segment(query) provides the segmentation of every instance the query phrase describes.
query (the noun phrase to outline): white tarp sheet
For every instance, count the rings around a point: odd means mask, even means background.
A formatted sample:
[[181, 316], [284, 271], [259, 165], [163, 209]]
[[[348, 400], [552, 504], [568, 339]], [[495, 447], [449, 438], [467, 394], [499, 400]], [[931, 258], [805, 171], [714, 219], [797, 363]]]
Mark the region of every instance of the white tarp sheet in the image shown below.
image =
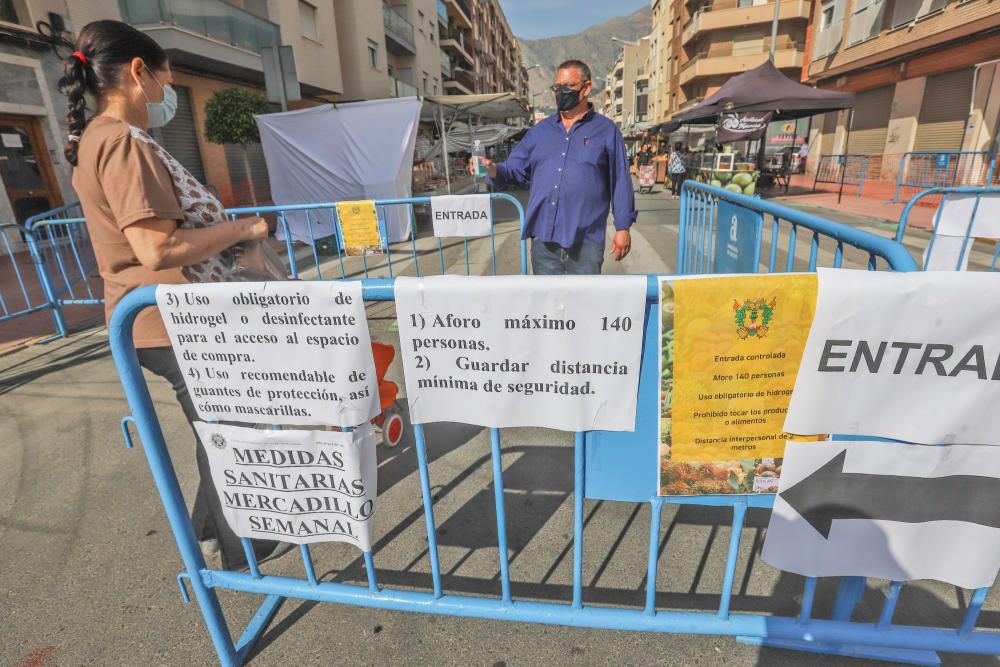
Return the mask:
[[[409, 97], [320, 106], [287, 112], [261, 115], [257, 119], [270, 179], [272, 197], [276, 205], [285, 205], [352, 200], [410, 197], [414, 146], [422, 103], [417, 97]], [[404, 206], [386, 206], [386, 224], [388, 240], [394, 242], [408, 239], [410, 230], [408, 214]], [[293, 240], [310, 243], [306, 213], [289, 213], [286, 217]], [[332, 212], [314, 212], [310, 213], [314, 239], [334, 234]], [[285, 238], [279, 226], [278, 238]]]

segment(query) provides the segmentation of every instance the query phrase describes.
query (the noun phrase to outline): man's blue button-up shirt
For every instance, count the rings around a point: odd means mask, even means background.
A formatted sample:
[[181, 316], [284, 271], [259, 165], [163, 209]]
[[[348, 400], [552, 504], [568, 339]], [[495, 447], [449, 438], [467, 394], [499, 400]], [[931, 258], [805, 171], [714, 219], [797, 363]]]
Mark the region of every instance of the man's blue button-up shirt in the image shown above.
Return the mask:
[[531, 188], [522, 237], [557, 243], [564, 248], [576, 246], [585, 240], [603, 246], [609, 208], [612, 212], [616, 230], [627, 230], [637, 218], [625, 145], [621, 132], [611, 120], [591, 109], [566, 132], [558, 112], [533, 126], [513, 150], [506, 161], [497, 164], [497, 177], [487, 181], [500, 187], [509, 184]]

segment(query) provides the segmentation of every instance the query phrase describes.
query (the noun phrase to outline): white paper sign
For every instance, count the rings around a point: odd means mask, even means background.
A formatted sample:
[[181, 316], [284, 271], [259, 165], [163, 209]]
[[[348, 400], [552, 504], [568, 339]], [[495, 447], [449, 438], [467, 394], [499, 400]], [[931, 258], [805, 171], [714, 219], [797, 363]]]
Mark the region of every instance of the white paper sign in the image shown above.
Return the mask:
[[476, 194], [474, 195], [450, 195], [431, 197], [431, 210], [435, 237], [474, 237], [489, 236], [492, 228], [492, 220], [490, 194]]
[[[946, 271], [967, 270], [968, 265], [973, 246], [973, 239], [967, 239], [963, 236], [949, 236], [941, 234], [935, 234], [933, 244], [929, 244], [923, 255], [923, 265], [925, 271]], [[962, 261], [959, 266], [960, 257]]]
[[0, 133], [0, 142], [4, 148], [23, 148], [23, 141], [21, 135], [17, 133]]
[[781, 478], [762, 553], [762, 560], [780, 569], [807, 576], [866, 576], [898, 581], [933, 579], [970, 589], [991, 586], [1000, 566], [1000, 457], [996, 448], [987, 446], [952, 445], [943, 447], [875, 442], [789, 443], [786, 447]]
[[[952, 193], [945, 196], [937, 213], [936, 233], [951, 236], [969, 236], [981, 238], [1000, 238], [1000, 194], [983, 194], [978, 196], [973, 193]], [[971, 217], [975, 211], [975, 220]]]
[[358, 426], [380, 413], [376, 374], [360, 283], [351, 281], [288, 282], [163, 285], [157, 289], [157, 303], [198, 415], [205, 420], [276, 424]]
[[398, 278], [394, 287], [411, 421], [417, 423], [448, 421], [492, 427], [527, 426], [547, 427], [571, 431], [597, 430], [634, 431], [637, 392], [646, 300], [645, 276], [524, 276], [478, 277], [438, 276], [427, 278]]
[[805, 435], [827, 433], [873, 436], [930, 444], [1000, 444], [1000, 329], [996, 326], [1000, 313], [1000, 279], [988, 272], [923, 272], [901, 273], [819, 269], [817, 307], [784, 425], [785, 432]]
[[276, 540], [301, 544], [334, 541], [348, 542], [365, 551], [371, 549], [371, 520], [374, 513], [377, 484], [376, 442], [373, 429], [368, 422], [352, 432], [333, 432], [318, 430], [269, 430], [196, 422], [195, 426], [208, 457], [214, 484], [230, 527], [240, 537]]

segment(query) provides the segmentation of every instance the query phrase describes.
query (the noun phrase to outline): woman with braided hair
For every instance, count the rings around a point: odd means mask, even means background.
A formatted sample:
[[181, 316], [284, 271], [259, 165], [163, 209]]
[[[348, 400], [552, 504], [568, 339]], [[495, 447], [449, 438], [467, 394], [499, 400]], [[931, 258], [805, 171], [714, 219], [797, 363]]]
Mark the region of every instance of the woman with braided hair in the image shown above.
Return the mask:
[[[66, 59], [60, 88], [68, 99], [69, 140], [64, 151], [67, 159], [75, 168], [72, 182], [81, 202], [104, 285], [107, 317], [125, 294], [144, 285], [224, 280], [225, 255], [237, 244], [268, 237], [268, 223], [260, 217], [226, 220], [222, 204], [150, 136], [147, 130], [167, 124], [176, 112], [177, 96], [171, 85], [173, 77], [165, 52], [151, 37], [122, 22], [103, 20], [90, 23], [80, 31], [75, 52]], [[201, 478], [192, 514], [194, 530], [207, 556], [221, 551], [222, 565], [229, 570], [247, 565], [241, 542], [226, 523], [218, 495], [213, 488], [207, 457], [196, 435], [197, 461]], [[137, 316], [132, 334], [141, 366], [170, 382], [189, 422], [198, 419], [158, 310], [149, 307]], [[269, 541], [253, 541], [255, 554], [262, 560], [290, 547]], [[87, 95], [96, 103], [94, 116], [87, 118]]]

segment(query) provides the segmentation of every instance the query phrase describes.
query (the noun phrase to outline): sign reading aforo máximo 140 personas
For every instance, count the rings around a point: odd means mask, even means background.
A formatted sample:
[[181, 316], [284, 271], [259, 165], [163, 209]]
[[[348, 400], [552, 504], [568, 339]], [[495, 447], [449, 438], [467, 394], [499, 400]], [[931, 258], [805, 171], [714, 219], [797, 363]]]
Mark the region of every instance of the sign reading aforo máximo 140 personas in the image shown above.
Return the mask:
[[526, 426], [548, 427], [571, 431], [598, 430], [630, 431], [634, 429], [646, 294], [645, 276], [524, 276], [478, 277], [437, 276], [429, 278], [397, 278], [395, 285], [396, 306], [410, 415], [413, 423], [447, 421], [493, 427]]

